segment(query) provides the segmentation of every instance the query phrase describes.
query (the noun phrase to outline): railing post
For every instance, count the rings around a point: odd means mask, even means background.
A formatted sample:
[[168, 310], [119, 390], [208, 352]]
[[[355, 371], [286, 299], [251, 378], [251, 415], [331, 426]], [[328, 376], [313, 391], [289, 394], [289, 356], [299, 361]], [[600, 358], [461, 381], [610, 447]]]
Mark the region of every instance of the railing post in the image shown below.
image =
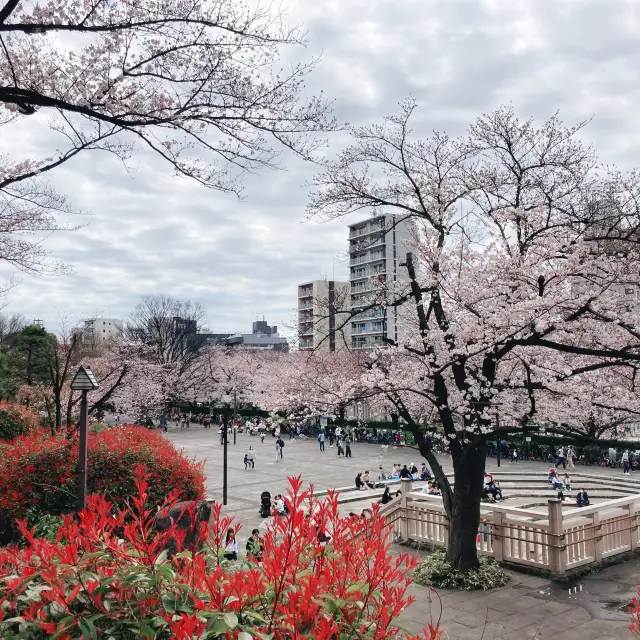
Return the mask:
[[401, 524], [400, 533], [403, 541], [409, 541], [409, 524], [407, 507], [408, 495], [411, 491], [412, 487], [412, 479], [401, 479]]
[[602, 550], [603, 546], [602, 541], [602, 533], [600, 519], [600, 512], [596, 511], [593, 515], [592, 523], [593, 525], [594, 558], [594, 562], [600, 562], [602, 559]]
[[637, 526], [637, 520], [636, 505], [634, 501], [628, 505], [629, 511], [629, 525], [630, 545], [631, 551], [635, 550], [638, 546], [638, 539], [637, 535], [638, 531]]
[[555, 499], [548, 501], [548, 514], [550, 534], [549, 539], [549, 557], [550, 569], [553, 574], [561, 575], [565, 572], [566, 562], [566, 549], [562, 509], [562, 501]]
[[491, 540], [492, 542], [493, 556], [497, 562], [503, 562], [504, 558], [504, 549], [503, 526], [503, 513], [498, 511], [492, 511], [492, 522], [493, 528]]

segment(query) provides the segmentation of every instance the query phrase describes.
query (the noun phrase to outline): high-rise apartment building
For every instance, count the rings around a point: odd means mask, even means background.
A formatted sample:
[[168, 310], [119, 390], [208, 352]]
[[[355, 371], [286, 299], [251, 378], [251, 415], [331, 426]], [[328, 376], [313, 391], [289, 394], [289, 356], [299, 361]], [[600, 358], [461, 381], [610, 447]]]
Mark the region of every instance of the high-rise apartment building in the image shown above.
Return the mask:
[[349, 303], [349, 283], [335, 281], [318, 280], [298, 285], [298, 345], [300, 350], [316, 350], [326, 352], [338, 351], [349, 345], [349, 327], [347, 310]]
[[398, 308], [379, 306], [370, 308], [381, 288], [396, 281], [406, 281], [408, 277], [405, 267], [399, 266], [406, 261], [406, 254], [410, 252], [413, 239], [411, 220], [397, 216], [389, 215], [380, 215], [349, 226], [350, 280], [350, 307], [352, 312], [362, 308], [362, 312], [354, 316], [351, 321], [351, 348], [369, 348], [384, 344], [384, 338], [398, 340]]

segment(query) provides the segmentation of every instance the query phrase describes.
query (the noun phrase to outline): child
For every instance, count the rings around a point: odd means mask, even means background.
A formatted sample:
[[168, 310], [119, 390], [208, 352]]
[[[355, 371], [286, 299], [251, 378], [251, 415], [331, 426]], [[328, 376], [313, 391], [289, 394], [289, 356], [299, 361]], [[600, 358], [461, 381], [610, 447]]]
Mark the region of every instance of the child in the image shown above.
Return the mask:
[[571, 490], [571, 482], [570, 478], [566, 472], [563, 479], [563, 485], [565, 490]]
[[249, 465], [249, 459], [248, 454], [245, 454], [244, 459], [245, 470], [247, 470]]
[[551, 484], [553, 479], [554, 478], [556, 477], [556, 468], [552, 465], [549, 469], [548, 476], [548, 480]]

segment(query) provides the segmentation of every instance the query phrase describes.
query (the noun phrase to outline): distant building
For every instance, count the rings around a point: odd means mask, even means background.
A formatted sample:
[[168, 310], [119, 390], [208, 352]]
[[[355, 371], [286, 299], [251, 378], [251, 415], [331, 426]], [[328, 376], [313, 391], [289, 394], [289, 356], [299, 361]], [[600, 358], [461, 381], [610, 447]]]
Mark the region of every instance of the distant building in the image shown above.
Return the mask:
[[252, 328], [252, 333], [207, 333], [197, 334], [194, 339], [200, 344], [214, 344], [230, 346], [240, 346], [250, 349], [260, 349], [282, 351], [289, 351], [289, 346], [286, 338], [279, 336], [277, 326], [269, 326], [267, 322], [264, 320], [254, 322]]
[[[624, 254], [627, 250], [627, 241], [637, 239], [638, 229], [624, 229], [625, 219], [620, 213], [616, 205], [605, 198], [601, 198], [588, 203], [585, 208], [585, 237], [595, 242], [596, 250], [599, 254], [612, 255]], [[609, 287], [611, 294], [615, 297], [620, 313], [632, 314], [625, 320], [637, 323], [640, 310], [640, 291], [636, 284], [637, 278], [631, 277], [627, 282], [623, 278]], [[598, 290], [597, 285], [579, 277], [572, 280], [571, 287], [574, 296], [587, 294]]]
[[318, 280], [298, 285], [298, 349], [303, 350], [316, 350], [324, 352], [334, 352], [349, 346], [349, 324], [346, 320], [349, 303], [349, 283], [335, 281]]
[[370, 307], [378, 292], [389, 283], [408, 280], [407, 271], [401, 264], [405, 262], [413, 239], [412, 227], [409, 219], [391, 215], [379, 215], [349, 226], [350, 280], [350, 305], [352, 312], [362, 307], [362, 312], [352, 317], [350, 331], [352, 348], [370, 348], [384, 344], [385, 338], [398, 340], [398, 307]]
[[84, 321], [83, 326], [73, 330], [73, 335], [77, 335], [82, 344], [87, 347], [96, 346], [120, 338], [123, 331], [123, 320], [112, 318], [92, 318]]

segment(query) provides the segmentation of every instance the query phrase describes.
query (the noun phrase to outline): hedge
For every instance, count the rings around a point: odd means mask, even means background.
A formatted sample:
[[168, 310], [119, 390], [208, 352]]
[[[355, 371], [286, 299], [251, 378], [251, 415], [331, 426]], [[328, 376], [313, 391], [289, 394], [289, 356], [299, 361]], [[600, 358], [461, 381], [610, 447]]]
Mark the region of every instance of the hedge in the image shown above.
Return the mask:
[[0, 403], [0, 440], [10, 441], [19, 436], [27, 434], [40, 428], [40, 421], [38, 415], [25, 407], [17, 403], [10, 403], [4, 401]]
[[[125, 426], [89, 434], [87, 488], [89, 494], [103, 494], [117, 506], [122, 506], [136, 491], [134, 473], [134, 466], [141, 463], [148, 469], [150, 486], [149, 495], [150, 509], [162, 503], [168, 493], [177, 489], [182, 500], [201, 499], [204, 495], [204, 481], [203, 464], [190, 460], [161, 435], [139, 426]], [[15, 520], [28, 517], [32, 522], [39, 514], [58, 515], [73, 512], [77, 504], [77, 479], [78, 437], [68, 438], [62, 435], [52, 436], [40, 432], [19, 437], [7, 444], [0, 444], [0, 544], [16, 540], [18, 536]]]

